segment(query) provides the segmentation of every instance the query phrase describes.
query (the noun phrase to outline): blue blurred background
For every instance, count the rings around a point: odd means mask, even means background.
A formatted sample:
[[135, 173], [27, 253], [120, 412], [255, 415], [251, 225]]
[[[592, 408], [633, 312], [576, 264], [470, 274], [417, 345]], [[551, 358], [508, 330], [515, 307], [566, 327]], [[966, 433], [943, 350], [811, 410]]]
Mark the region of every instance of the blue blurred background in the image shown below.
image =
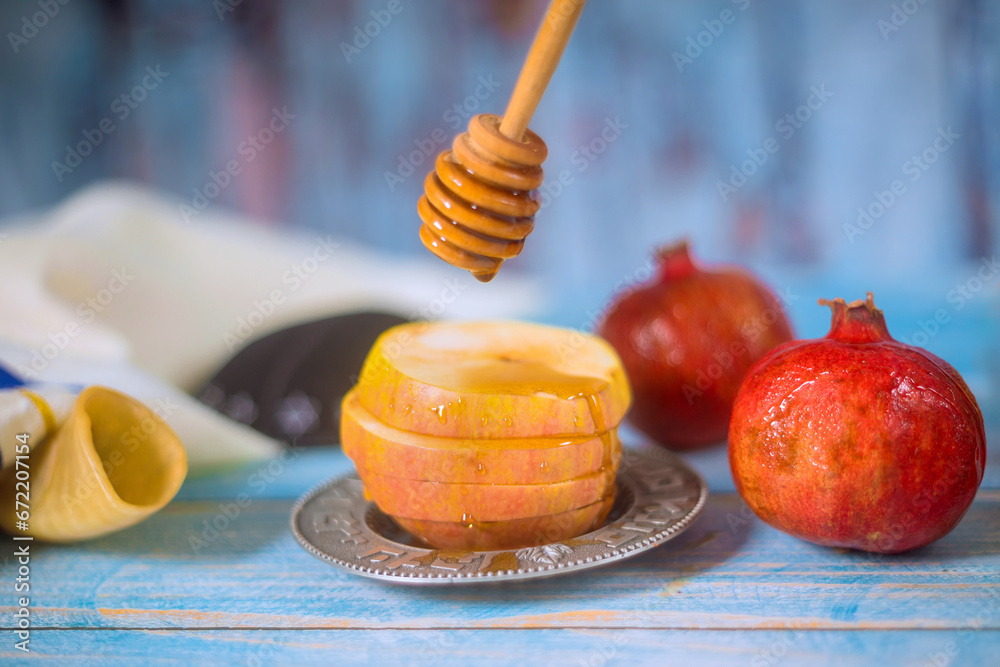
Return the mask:
[[[531, 126], [549, 145], [544, 206], [523, 254], [499, 274], [535, 276], [550, 305], [541, 318], [587, 329], [613, 292], [649, 275], [651, 249], [686, 235], [703, 261], [743, 264], [762, 274], [777, 290], [792, 290], [792, 319], [803, 336], [822, 336], [830, 320], [816, 297], [856, 299], [873, 289], [895, 335], [940, 353], [966, 374], [981, 399], [996, 399], [999, 272], [992, 267], [1000, 223], [1000, 2], [983, 0], [825, 1], [591, 0]], [[51, 206], [92, 182], [111, 177], [137, 180], [174, 195], [180, 203], [229, 207], [275, 226], [335, 232], [394, 255], [422, 255], [415, 206], [432, 159], [476, 112], [502, 113], [546, 3], [536, 0], [364, 0], [267, 2], [251, 0], [35, 0], [0, 4], [4, 40], [0, 79], [0, 215]], [[211, 185], [233, 159], [241, 170], [218, 189]], [[948, 323], [927, 325], [944, 308]]]

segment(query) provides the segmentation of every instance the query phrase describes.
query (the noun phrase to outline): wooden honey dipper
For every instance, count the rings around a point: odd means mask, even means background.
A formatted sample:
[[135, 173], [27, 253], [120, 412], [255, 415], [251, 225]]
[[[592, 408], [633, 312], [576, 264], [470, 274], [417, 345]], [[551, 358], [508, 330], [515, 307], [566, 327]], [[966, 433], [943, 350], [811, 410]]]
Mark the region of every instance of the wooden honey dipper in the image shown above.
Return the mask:
[[451, 150], [444, 151], [436, 158], [435, 169], [425, 180], [425, 193], [418, 202], [418, 212], [423, 222], [420, 231], [421, 240], [428, 249], [446, 262], [469, 271], [480, 281], [488, 282], [495, 276], [504, 260], [518, 255], [534, 225], [534, 215], [541, 205], [534, 191], [544, 183], [542, 165], [547, 155], [546, 144], [527, 126], [551, 78], [587, 0], [553, 0], [527, 57], [503, 118], [490, 114], [480, 114], [471, 119], [468, 132], [456, 137]]

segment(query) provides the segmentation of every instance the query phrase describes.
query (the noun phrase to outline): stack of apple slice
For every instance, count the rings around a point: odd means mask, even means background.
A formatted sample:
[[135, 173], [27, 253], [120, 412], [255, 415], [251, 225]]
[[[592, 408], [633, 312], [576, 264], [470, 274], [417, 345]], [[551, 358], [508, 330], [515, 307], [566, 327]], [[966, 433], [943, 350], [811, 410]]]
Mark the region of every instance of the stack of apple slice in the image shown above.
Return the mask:
[[519, 322], [473, 322], [465, 323], [412, 323], [391, 328], [377, 340], [364, 363], [359, 382], [343, 400], [340, 436], [345, 453], [354, 460], [369, 497], [404, 528], [437, 548], [479, 550], [519, 548], [575, 537], [602, 521], [611, 507], [620, 452], [617, 428], [631, 401], [629, 385], [617, 354], [603, 339], [568, 330]]

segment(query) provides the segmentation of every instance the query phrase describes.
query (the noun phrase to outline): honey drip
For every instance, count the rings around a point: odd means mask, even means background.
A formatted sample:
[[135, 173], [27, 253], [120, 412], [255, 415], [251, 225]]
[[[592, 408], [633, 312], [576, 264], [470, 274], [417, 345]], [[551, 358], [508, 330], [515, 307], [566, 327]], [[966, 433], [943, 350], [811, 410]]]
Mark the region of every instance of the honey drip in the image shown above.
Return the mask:
[[611, 455], [614, 435], [607, 430], [606, 423], [603, 412], [597, 398], [596, 393], [589, 393], [586, 398], [596, 434], [601, 438], [603, 455], [601, 469], [602, 472], [611, 468], [612, 464]]
[[[573, 375], [561, 372], [544, 363], [509, 355], [503, 355], [479, 365], [464, 368], [452, 379], [457, 386], [471, 387], [478, 391], [500, 394], [549, 394], [563, 400], [585, 400], [592, 421], [593, 435], [600, 438], [602, 443], [602, 461], [600, 471], [610, 470], [613, 466], [612, 456], [617, 436], [616, 428], [609, 430], [600, 399], [601, 393], [608, 389], [608, 381], [601, 378]], [[503, 416], [503, 422], [508, 426], [514, 424], [510, 416]], [[578, 427], [582, 425], [582, 420], [576, 417], [573, 424]]]
[[435, 168], [425, 179], [425, 193], [418, 202], [418, 212], [423, 222], [419, 235], [425, 246], [444, 261], [469, 271], [480, 281], [488, 282], [495, 276], [504, 260], [518, 255], [534, 225], [534, 215], [541, 205], [534, 191], [543, 183], [542, 165], [547, 155], [547, 149], [543, 141], [529, 129], [520, 141], [505, 136], [499, 131], [500, 117], [482, 113], [471, 119], [468, 132], [456, 137], [451, 150], [444, 151], [437, 158]]

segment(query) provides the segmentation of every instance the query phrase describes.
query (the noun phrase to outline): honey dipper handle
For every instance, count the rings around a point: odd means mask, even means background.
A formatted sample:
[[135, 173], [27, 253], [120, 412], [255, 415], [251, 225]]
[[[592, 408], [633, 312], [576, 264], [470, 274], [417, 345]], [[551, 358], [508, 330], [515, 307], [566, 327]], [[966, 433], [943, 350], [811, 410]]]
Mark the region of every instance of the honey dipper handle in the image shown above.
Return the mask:
[[506, 137], [520, 141], [557, 66], [587, 0], [552, 0], [548, 10], [526, 60], [499, 128], [500, 132]]

